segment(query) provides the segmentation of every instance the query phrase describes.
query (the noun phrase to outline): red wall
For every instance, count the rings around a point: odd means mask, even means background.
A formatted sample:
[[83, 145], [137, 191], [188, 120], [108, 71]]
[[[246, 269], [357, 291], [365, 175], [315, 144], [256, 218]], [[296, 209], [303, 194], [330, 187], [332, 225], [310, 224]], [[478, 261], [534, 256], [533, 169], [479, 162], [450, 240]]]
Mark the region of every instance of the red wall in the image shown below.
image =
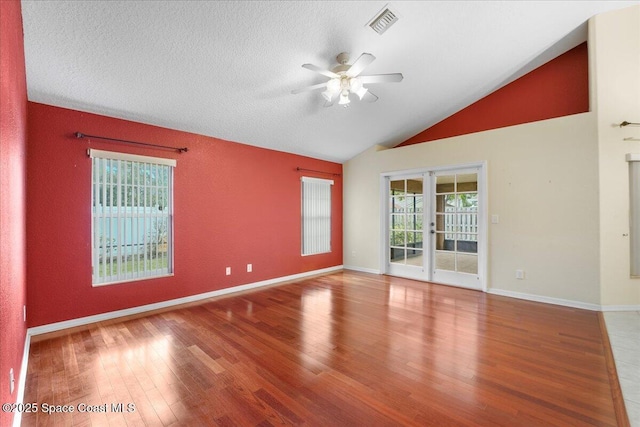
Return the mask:
[[[306, 257], [300, 256], [300, 174], [295, 167], [341, 173], [343, 165], [193, 134], [30, 102], [28, 106], [28, 126], [27, 241], [29, 326], [35, 326], [172, 299], [338, 265], [342, 265], [342, 180], [337, 176], [333, 190], [333, 253]], [[91, 285], [90, 159], [86, 156], [88, 147], [178, 159], [174, 175], [174, 277], [97, 287]], [[188, 148], [189, 152], [183, 154], [91, 140], [79, 140], [72, 135], [77, 131], [88, 134]], [[253, 263], [253, 273], [246, 273], [246, 263]], [[230, 276], [225, 275], [226, 266], [233, 268]]]
[[[26, 81], [22, 26], [21, 7], [19, 0], [0, 1], [0, 199], [0, 403], [16, 402], [19, 376], [26, 334], [26, 328], [23, 319], [23, 307], [26, 302], [25, 203], [25, 164], [27, 113], [27, 104]], [[12, 423], [12, 413], [0, 412], [0, 425], [7, 426]], [[14, 393], [10, 395], [9, 371], [13, 367], [16, 381]]]
[[586, 42], [554, 59], [471, 105], [400, 144], [402, 146], [493, 129], [585, 112], [589, 111], [588, 60], [587, 44]]

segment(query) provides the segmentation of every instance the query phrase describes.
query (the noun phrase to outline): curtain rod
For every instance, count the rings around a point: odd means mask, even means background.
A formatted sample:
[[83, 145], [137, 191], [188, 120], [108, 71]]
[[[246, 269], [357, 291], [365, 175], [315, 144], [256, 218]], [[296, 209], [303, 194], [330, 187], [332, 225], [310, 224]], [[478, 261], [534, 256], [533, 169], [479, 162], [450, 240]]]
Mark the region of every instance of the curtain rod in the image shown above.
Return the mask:
[[87, 138], [92, 138], [105, 140], [109, 141], [125, 143], [151, 147], [169, 150], [175, 151], [179, 153], [185, 152], [189, 151], [187, 147], [179, 148], [148, 143], [142, 142], [137, 142], [125, 140], [99, 136], [84, 134], [80, 132], [76, 132], [75, 135], [78, 139]]
[[640, 126], [640, 123], [629, 122], [627, 121], [622, 121], [624, 122], [620, 123], [619, 127], [629, 126]]
[[314, 172], [317, 173], [325, 174], [329, 175], [336, 176], [340, 177], [341, 175], [342, 174], [327, 172], [309, 169], [306, 169], [298, 167], [295, 169], [298, 171]]

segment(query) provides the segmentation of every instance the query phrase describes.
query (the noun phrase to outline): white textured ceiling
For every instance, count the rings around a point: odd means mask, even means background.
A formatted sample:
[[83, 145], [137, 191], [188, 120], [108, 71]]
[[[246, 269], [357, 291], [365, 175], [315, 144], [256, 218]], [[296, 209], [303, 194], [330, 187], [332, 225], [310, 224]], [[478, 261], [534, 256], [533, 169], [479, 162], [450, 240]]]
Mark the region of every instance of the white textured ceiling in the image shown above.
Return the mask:
[[[400, 20], [381, 36], [365, 25], [388, 2], [368, 1], [43, 1], [22, 0], [28, 92], [31, 101], [117, 117], [318, 158], [343, 162], [375, 144], [393, 146], [479, 99], [508, 82], [586, 40], [586, 19], [601, 12], [636, 4], [640, 1], [538, 1], [508, 2], [457, 1], [445, 2], [397, 1], [388, 3], [400, 14]], [[362, 74], [403, 72], [404, 81], [369, 87], [380, 99], [374, 103], [351, 102], [351, 108], [324, 107], [319, 91], [290, 95], [291, 90], [327, 80], [300, 66], [309, 62], [327, 69], [335, 65], [335, 56], [342, 51], [350, 52], [353, 60], [366, 51], [378, 57]]]

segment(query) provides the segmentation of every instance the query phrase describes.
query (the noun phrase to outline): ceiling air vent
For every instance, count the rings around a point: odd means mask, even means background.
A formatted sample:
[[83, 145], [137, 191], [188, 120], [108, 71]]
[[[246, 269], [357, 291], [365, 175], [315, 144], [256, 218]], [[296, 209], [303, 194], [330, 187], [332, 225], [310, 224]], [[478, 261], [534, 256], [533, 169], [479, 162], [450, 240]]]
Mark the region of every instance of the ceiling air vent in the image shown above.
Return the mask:
[[390, 5], [386, 5], [381, 12], [376, 15], [367, 25], [373, 29], [377, 33], [381, 35], [399, 19], [399, 15], [388, 6]]

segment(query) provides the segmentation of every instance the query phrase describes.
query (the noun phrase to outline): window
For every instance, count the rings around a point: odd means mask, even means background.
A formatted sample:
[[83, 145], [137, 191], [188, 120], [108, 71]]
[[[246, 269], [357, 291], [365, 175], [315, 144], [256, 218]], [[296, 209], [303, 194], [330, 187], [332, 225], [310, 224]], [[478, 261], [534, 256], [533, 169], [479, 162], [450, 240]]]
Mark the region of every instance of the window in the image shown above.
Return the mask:
[[90, 149], [89, 154], [92, 160], [92, 285], [102, 285], [168, 275], [173, 273], [173, 208], [172, 204], [173, 190], [173, 169], [176, 164], [175, 160], [117, 153]]
[[330, 180], [306, 177], [302, 177], [302, 255], [310, 255], [331, 252], [331, 186], [334, 182]]

